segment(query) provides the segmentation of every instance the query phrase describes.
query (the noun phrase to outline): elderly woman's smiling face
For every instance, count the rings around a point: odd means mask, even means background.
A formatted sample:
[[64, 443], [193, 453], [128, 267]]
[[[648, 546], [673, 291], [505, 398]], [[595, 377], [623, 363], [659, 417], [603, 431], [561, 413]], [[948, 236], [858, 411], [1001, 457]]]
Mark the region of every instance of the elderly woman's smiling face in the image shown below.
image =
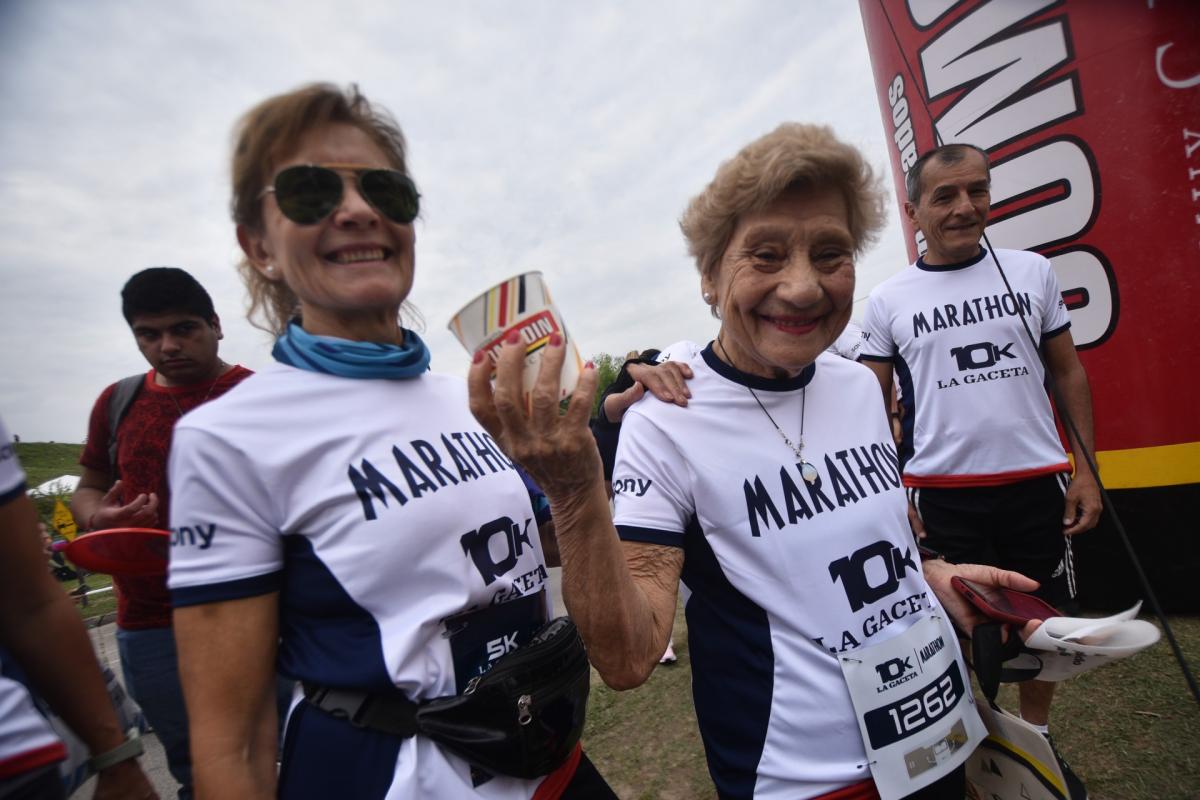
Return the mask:
[[719, 310], [722, 322], [717, 353], [743, 372], [774, 379], [797, 375], [834, 341], [850, 320], [855, 282], [854, 242], [850, 233], [845, 199], [836, 189], [789, 188], [762, 210], [741, 215], [718, 266], [702, 280], [702, 287]]

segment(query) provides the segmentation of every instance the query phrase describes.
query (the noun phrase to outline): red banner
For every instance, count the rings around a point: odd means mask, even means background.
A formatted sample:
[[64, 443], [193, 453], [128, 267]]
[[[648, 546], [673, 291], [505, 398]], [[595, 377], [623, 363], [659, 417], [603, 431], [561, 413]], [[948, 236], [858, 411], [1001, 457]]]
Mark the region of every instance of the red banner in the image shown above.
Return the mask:
[[[935, 129], [942, 143], [967, 142], [987, 150], [992, 162], [992, 214], [986, 234], [995, 247], [1036, 250], [1051, 259], [1071, 312], [1072, 333], [1091, 381], [1101, 471], [1110, 489], [1200, 483], [1200, 216], [1200, 7], [1192, 0], [859, 0], [884, 124], [889, 139], [897, 196], [904, 202], [904, 175], [918, 155], [935, 146]], [[923, 249], [904, 219], [910, 259]]]

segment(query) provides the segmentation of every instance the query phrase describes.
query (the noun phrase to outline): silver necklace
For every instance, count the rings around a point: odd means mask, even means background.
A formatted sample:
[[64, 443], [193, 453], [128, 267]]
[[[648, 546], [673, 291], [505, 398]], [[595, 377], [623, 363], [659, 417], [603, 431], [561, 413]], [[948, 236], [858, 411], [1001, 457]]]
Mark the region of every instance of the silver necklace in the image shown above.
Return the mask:
[[[222, 371], [210, 385], [204, 397], [199, 404], [193, 407], [197, 407], [207, 402], [213, 391], [217, 382], [219, 382], [224, 372]], [[175, 406], [181, 419], [184, 413], [173, 392], [169, 392], [168, 394]]]
[[[806, 385], [802, 390], [802, 407], [800, 433], [797, 443], [793, 443], [767, 410], [751, 387], [745, 386], [755, 400], [759, 407], [781, 437], [786, 445], [794, 454], [803, 479], [807, 484], [814, 484], [820, 477], [814, 465], [804, 460], [803, 455], [804, 439], [803, 441], [806, 406]], [[722, 342], [718, 338], [717, 343], [721, 348], [727, 361], [732, 364]]]

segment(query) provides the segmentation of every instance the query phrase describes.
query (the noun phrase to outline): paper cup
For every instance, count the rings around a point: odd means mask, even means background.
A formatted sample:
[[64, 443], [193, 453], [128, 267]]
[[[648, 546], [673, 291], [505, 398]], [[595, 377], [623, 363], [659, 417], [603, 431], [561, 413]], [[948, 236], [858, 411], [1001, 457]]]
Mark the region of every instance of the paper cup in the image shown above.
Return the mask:
[[526, 353], [523, 380], [524, 402], [528, 408], [544, 350], [552, 333], [560, 333], [567, 351], [560, 377], [559, 400], [565, 399], [573, 392], [583, 367], [577, 348], [552, 300], [541, 272], [534, 271], [520, 274], [489, 289], [464, 306], [451, 320], [448, 327], [472, 356], [483, 350], [492, 365], [492, 377], [495, 378], [495, 365], [501, 345], [510, 332], [517, 331], [525, 345]]

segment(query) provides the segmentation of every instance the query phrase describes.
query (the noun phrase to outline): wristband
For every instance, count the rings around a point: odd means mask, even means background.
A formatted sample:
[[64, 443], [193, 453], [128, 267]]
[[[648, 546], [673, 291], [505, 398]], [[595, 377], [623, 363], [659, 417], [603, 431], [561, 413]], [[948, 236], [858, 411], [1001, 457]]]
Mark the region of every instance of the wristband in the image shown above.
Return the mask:
[[107, 752], [93, 756], [87, 762], [90, 769], [97, 773], [123, 762], [141, 756], [144, 751], [144, 745], [136, 728], [131, 728], [124, 742]]

